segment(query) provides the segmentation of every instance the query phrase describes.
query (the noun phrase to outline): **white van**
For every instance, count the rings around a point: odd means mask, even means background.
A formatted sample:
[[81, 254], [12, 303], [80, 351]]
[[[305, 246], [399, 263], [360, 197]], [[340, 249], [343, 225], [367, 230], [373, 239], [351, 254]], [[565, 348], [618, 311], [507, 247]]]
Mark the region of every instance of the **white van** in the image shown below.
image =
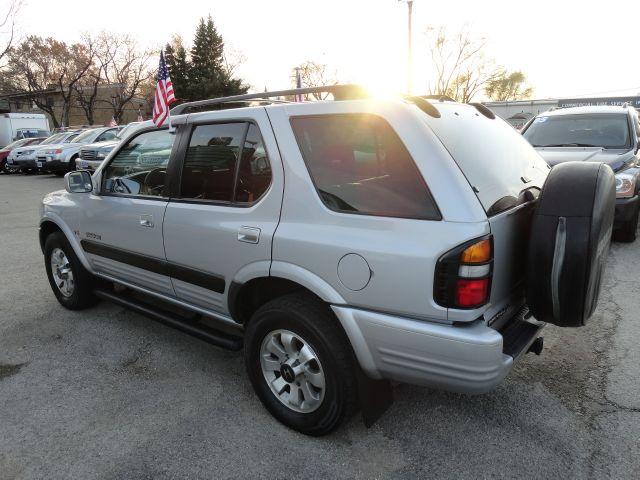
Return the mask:
[[13, 141], [18, 139], [34, 137], [43, 137], [48, 136], [50, 131], [49, 122], [46, 115], [38, 113], [6, 113], [0, 115], [0, 147], [4, 147]]

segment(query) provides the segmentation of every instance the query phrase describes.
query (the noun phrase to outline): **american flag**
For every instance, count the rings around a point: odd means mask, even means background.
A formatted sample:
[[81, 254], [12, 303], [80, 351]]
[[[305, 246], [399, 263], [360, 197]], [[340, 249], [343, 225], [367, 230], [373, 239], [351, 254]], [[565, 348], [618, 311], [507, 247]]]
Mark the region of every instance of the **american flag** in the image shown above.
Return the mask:
[[169, 105], [175, 101], [174, 93], [171, 80], [169, 76], [169, 72], [164, 57], [163, 52], [161, 51], [158, 74], [157, 75], [157, 84], [154, 97], [154, 102], [152, 119], [156, 126], [160, 127], [163, 125], [169, 114]]

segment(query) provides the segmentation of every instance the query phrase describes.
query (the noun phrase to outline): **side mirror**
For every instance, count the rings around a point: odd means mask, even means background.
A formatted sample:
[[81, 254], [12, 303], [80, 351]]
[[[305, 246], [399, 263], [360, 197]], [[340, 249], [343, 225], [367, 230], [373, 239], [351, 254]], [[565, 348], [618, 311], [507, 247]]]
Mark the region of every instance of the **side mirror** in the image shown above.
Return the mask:
[[70, 193], [90, 193], [93, 189], [93, 184], [91, 175], [88, 171], [84, 170], [80, 170], [67, 173], [64, 178], [66, 191]]

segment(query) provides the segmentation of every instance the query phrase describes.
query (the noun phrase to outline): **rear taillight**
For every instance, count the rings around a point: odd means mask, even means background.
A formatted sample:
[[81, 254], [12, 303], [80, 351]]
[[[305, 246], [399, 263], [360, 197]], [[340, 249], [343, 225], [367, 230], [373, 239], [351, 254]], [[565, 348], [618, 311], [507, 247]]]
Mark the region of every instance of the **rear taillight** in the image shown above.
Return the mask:
[[448, 308], [469, 309], [481, 307], [489, 301], [490, 295], [493, 260], [493, 243], [491, 235], [471, 241], [457, 247], [444, 254], [437, 262], [434, 286], [434, 299], [440, 305]]

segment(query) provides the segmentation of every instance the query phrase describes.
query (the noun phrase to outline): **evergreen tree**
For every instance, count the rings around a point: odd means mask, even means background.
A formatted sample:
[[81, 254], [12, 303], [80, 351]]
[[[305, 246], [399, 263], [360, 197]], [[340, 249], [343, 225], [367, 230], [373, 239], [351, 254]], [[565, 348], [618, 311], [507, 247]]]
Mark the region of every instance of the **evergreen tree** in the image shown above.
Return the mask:
[[189, 73], [190, 65], [187, 57], [187, 53], [181, 37], [177, 35], [173, 37], [172, 42], [168, 43], [165, 48], [165, 58], [170, 74], [175, 95], [178, 102], [190, 100], [192, 96], [189, 81]]
[[201, 18], [195, 34], [191, 55], [188, 79], [190, 92], [189, 97], [193, 100], [246, 93], [248, 86], [244, 85], [241, 79], [234, 78], [228, 70], [224, 60], [224, 42], [222, 37], [218, 32], [210, 15], [206, 20]]

